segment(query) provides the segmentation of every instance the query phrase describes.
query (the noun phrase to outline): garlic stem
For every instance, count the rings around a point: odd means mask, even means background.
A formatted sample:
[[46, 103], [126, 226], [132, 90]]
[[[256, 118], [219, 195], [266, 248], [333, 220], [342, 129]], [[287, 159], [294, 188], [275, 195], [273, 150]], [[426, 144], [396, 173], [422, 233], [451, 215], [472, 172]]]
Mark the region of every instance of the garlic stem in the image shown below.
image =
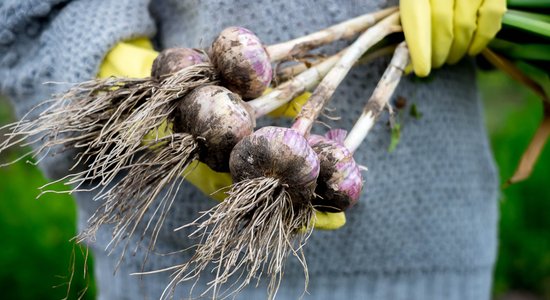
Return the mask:
[[330, 43], [336, 40], [348, 39], [364, 31], [375, 24], [382, 19], [397, 11], [398, 7], [390, 7], [390, 8], [367, 14], [351, 19], [305, 36], [301, 37], [285, 42], [266, 47], [269, 55], [272, 62], [279, 61], [294, 54], [316, 48]]
[[288, 66], [285, 66], [281, 68], [274, 68], [274, 77], [273, 81], [277, 84], [279, 83], [283, 83], [291, 79], [297, 75], [303, 72], [312, 67], [316, 66], [327, 59], [327, 57], [315, 57], [317, 58], [309, 59], [307, 61], [296, 61], [299, 63]]
[[402, 42], [396, 49], [393, 57], [389, 65], [386, 69], [366, 105], [361, 115], [343, 143], [351, 152], [355, 152], [372, 128], [376, 120], [387, 105], [397, 86], [409, 61], [409, 52], [406, 43]]
[[371, 47], [389, 34], [401, 30], [399, 23], [399, 14], [397, 11], [366, 31], [347, 49], [345, 53], [338, 62], [324, 78], [315, 90], [310, 98], [303, 107], [297, 119], [292, 128], [296, 130], [305, 136], [309, 134], [313, 124], [322, 110], [331, 98], [338, 86], [359, 58]]
[[307, 90], [311, 90], [315, 87], [337, 62], [343, 53], [341, 52], [334, 55], [317, 65], [308, 69], [296, 76], [292, 79], [282, 84], [267, 94], [251, 101], [247, 102], [254, 109], [256, 118], [260, 117], [267, 114], [293, 99], [300, 94]]

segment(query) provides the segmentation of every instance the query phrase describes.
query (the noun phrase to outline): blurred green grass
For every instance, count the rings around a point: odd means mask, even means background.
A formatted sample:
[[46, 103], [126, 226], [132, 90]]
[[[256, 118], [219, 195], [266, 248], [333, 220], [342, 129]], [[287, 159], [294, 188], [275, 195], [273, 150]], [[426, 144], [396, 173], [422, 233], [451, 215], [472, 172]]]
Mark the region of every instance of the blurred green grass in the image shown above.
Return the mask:
[[[495, 274], [494, 291], [497, 296], [513, 290], [526, 291], [545, 299], [550, 299], [550, 150], [550, 146], [546, 145], [529, 179], [502, 190], [500, 208], [499, 245], [499, 254]], [[538, 98], [532, 93], [499, 72], [481, 72], [478, 77], [486, 113], [486, 122], [489, 132], [494, 155], [498, 165], [502, 182], [511, 177], [522, 154], [529, 142], [542, 118], [542, 107]]]
[[[94, 281], [82, 274], [84, 255], [79, 249], [74, 249], [70, 240], [76, 233], [76, 206], [69, 196], [49, 194], [36, 200], [37, 188], [47, 182], [36, 168], [22, 161], [5, 168], [0, 168], [0, 235], [4, 237], [0, 253], [0, 285], [3, 299], [63, 299], [67, 294], [67, 284], [71, 271], [71, 253], [75, 252], [77, 272], [73, 279], [68, 299], [76, 299], [79, 292], [89, 287], [84, 299], [95, 299]], [[524, 182], [512, 186], [502, 191], [498, 260], [495, 272], [494, 294], [497, 298], [513, 291], [520, 291], [546, 299], [550, 298], [550, 203], [550, 148], [546, 146], [531, 178]], [[538, 98], [500, 72], [481, 72], [479, 76], [480, 91], [484, 101], [487, 125], [495, 158], [499, 167], [502, 183], [511, 176], [520, 157], [543, 115]], [[10, 107], [4, 99], [0, 99], [0, 124], [5, 124], [13, 120]], [[0, 162], [15, 157], [17, 153], [9, 153], [0, 158]]]
[[[36, 167], [23, 160], [9, 166], [0, 168], [0, 234], [3, 238], [0, 249], [0, 287], [2, 299], [64, 299], [77, 299], [80, 293], [88, 289], [82, 299], [95, 299], [94, 286], [91, 273], [84, 277], [84, 269], [85, 251], [70, 241], [76, 234], [76, 205], [69, 195], [45, 194], [37, 200], [38, 188], [48, 182]], [[13, 120], [8, 102], [0, 97], [0, 124], [3, 125]], [[0, 157], [1, 162], [13, 160], [19, 155], [14, 152], [4, 152]], [[88, 270], [92, 271], [92, 261], [88, 259]], [[73, 267], [75, 271], [69, 288]], [[58, 184], [55, 188], [62, 189]]]

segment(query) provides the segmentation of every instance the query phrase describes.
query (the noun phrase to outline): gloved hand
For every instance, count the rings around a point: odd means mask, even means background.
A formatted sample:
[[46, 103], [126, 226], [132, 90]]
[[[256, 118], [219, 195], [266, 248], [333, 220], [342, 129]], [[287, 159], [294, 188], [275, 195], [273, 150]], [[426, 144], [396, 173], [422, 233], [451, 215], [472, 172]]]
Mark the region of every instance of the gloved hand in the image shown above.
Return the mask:
[[400, 7], [401, 21], [406, 40], [410, 51], [414, 71], [417, 76], [423, 77], [428, 75], [432, 68], [439, 68], [445, 63], [454, 64], [467, 54], [472, 56], [481, 52], [500, 29], [502, 18], [506, 10], [506, 0], [462, 0], [448, 1], [442, 0], [400, 0]]
[[[158, 56], [158, 52], [154, 51], [151, 42], [146, 38], [138, 38], [136, 39], [119, 43], [108, 52], [99, 70], [98, 77], [104, 78], [111, 76], [140, 77], [146, 77], [150, 76], [151, 68], [154, 59]], [[207, 165], [197, 161], [191, 164], [184, 172], [187, 181], [195, 186], [205, 194], [219, 201], [223, 201], [226, 196], [225, 194], [226, 188], [232, 184], [232, 179], [230, 173], [222, 173], [213, 171]], [[316, 216], [314, 227], [318, 229], [332, 230], [342, 227], [346, 221], [344, 212], [334, 213], [329, 213], [316, 211]], [[291, 102], [269, 115], [273, 116], [277, 116], [295, 117], [301, 107], [309, 97], [309, 93], [304, 93]], [[149, 139], [153, 139], [165, 136], [172, 132], [172, 128], [171, 124], [166, 123], [147, 135], [143, 139], [145, 143]]]
[[[311, 92], [306, 91], [289, 102], [279, 107], [270, 113], [269, 112], [268, 116], [273, 117], [280, 117], [295, 118], [301, 110], [302, 107], [307, 101], [311, 95]], [[269, 89], [265, 92], [268, 92], [272, 89]]]
[[125, 42], [121, 42], [116, 45], [108, 52], [103, 61], [97, 77], [104, 78], [111, 76], [120, 77], [130, 77], [141, 78], [151, 76], [151, 67], [153, 62], [159, 53], [155, 51], [149, 39], [145, 38], [137, 38]]

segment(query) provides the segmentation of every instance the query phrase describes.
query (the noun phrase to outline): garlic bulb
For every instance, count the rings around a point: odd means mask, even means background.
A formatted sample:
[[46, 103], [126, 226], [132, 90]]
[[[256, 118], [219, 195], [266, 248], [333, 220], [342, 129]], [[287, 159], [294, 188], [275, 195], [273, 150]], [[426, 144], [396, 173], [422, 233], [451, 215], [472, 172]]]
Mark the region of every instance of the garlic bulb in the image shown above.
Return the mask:
[[187, 67], [208, 61], [208, 57], [197, 50], [189, 48], [169, 48], [162, 51], [153, 62], [151, 74], [153, 78], [160, 79], [163, 77], [175, 73]]
[[361, 173], [353, 157], [353, 153], [346, 148], [343, 143], [347, 131], [336, 129], [328, 132], [325, 136], [311, 135], [308, 140], [310, 145], [317, 154], [320, 161], [320, 171], [315, 192], [318, 196], [312, 201], [317, 210], [325, 211], [343, 211], [355, 204], [359, 198], [363, 185]]
[[221, 86], [208, 85], [197, 88], [187, 95], [180, 103], [177, 111], [173, 129], [177, 132], [184, 132], [192, 134], [200, 145], [199, 160], [205, 163], [214, 170], [220, 172], [229, 172], [228, 162], [230, 153], [234, 146], [244, 137], [252, 134], [255, 124], [255, 119], [247, 105], [238, 95]]
[[244, 139], [236, 145], [231, 154], [230, 161], [231, 173], [235, 182], [247, 179], [266, 177], [279, 179], [294, 202], [310, 202], [314, 192], [319, 171], [319, 161], [316, 154], [303, 136], [293, 129], [277, 127], [263, 127]]
[[240, 27], [228, 27], [222, 31], [212, 44], [210, 56], [213, 64], [219, 72], [223, 82], [223, 85], [238, 94], [244, 99], [253, 99], [259, 97], [270, 84], [272, 77], [272, 67], [270, 61], [269, 56], [260, 40], [254, 33], [247, 29]]

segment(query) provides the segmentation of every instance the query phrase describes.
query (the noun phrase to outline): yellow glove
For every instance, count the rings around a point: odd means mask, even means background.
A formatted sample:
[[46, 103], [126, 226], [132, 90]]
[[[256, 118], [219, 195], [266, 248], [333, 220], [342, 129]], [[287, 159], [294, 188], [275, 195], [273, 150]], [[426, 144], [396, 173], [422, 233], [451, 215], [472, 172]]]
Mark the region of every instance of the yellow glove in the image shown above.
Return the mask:
[[[142, 78], [150, 76], [151, 69], [154, 59], [158, 56], [158, 52], [154, 51], [151, 42], [146, 38], [139, 38], [125, 42], [121, 42], [108, 52], [99, 70], [98, 77], [103, 78], [111, 76]], [[232, 179], [229, 173], [223, 173], [215, 172], [206, 165], [197, 161], [189, 166], [184, 172], [186, 179], [204, 193], [219, 201], [223, 201], [226, 196], [224, 192], [232, 183]], [[330, 230], [337, 229], [343, 226], [346, 221], [344, 212], [336, 213], [316, 212], [314, 223], [315, 228]], [[279, 109], [280, 114], [276, 114], [273, 116], [282, 116], [295, 117], [303, 104], [309, 97], [309, 93], [305, 93], [295, 99], [295, 103], [290, 103]], [[172, 124], [165, 123], [151, 132], [143, 138], [144, 143], [167, 135], [172, 132]]]
[[500, 30], [502, 18], [506, 10], [506, 0], [400, 0], [400, 9], [401, 21], [406, 40], [409, 48], [414, 71], [417, 76], [423, 77], [428, 75], [432, 68], [439, 68], [445, 63], [453, 64], [459, 61], [465, 55], [476, 55], [484, 49], [488, 43], [496, 34]]
[[154, 50], [150, 40], [146, 38], [138, 38], [125, 42], [121, 42], [108, 52], [103, 61], [98, 74], [98, 77], [105, 78], [112, 76], [117, 77], [129, 77], [140, 78], [149, 77], [151, 74], [151, 69], [154, 59], [158, 56], [158, 52]]
[[[311, 95], [311, 92], [306, 91], [289, 102], [279, 107], [270, 113], [269, 112], [268, 116], [273, 117], [280, 117], [295, 118], [301, 110], [302, 107], [307, 101]], [[266, 92], [267, 93], [271, 91], [271, 89], [267, 89]]]

